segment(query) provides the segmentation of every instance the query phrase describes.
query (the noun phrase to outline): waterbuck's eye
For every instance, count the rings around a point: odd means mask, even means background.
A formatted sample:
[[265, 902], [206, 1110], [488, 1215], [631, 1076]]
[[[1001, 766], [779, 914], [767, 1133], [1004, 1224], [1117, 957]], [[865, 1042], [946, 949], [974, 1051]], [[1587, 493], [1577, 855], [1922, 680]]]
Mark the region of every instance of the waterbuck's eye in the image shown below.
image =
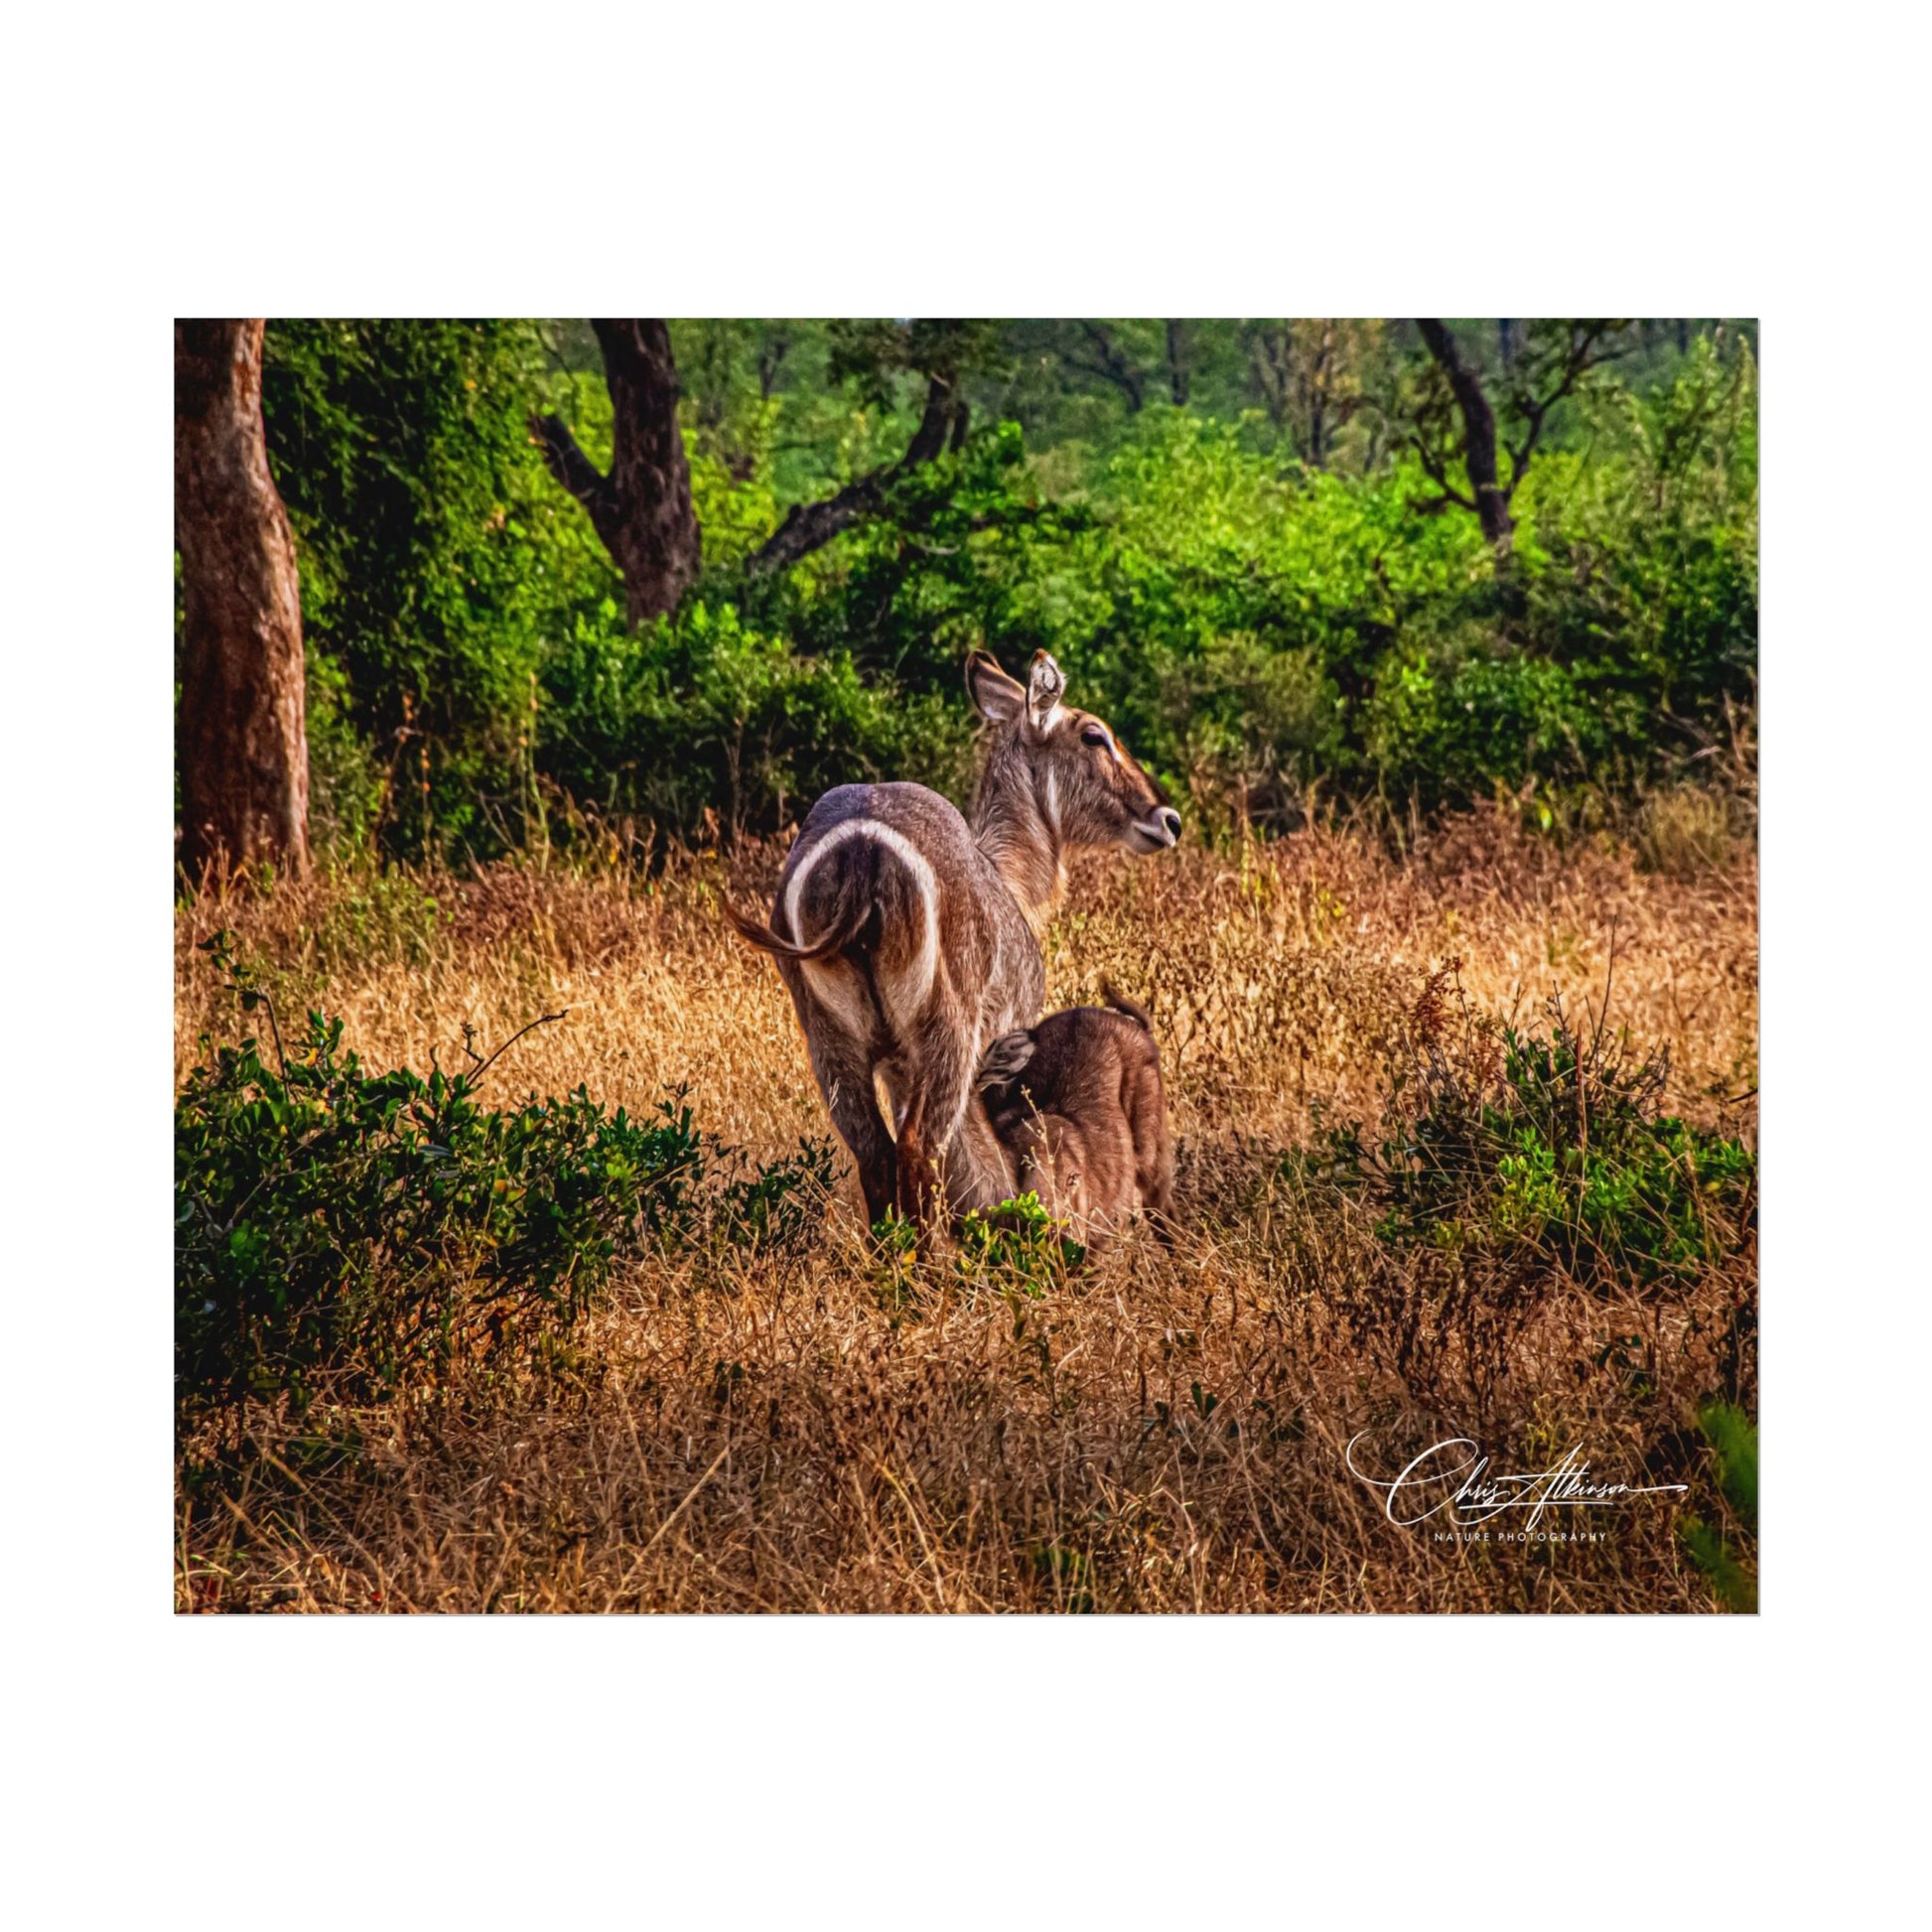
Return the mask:
[[1083, 744], [1104, 749], [1108, 743], [1108, 736], [1104, 728], [1097, 726], [1088, 726], [1082, 730], [1081, 736]]

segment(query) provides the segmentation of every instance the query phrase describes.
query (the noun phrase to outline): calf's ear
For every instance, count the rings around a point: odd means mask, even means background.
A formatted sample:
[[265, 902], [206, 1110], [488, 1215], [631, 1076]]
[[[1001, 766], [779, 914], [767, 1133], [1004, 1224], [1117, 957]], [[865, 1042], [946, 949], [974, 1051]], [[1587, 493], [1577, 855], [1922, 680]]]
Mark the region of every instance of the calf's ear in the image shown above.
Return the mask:
[[966, 683], [974, 704], [984, 718], [995, 724], [1009, 724], [1023, 717], [1027, 707], [1027, 689], [1005, 673], [994, 658], [985, 652], [975, 651], [968, 656], [966, 667]]
[[1033, 1059], [1036, 1042], [1031, 1033], [1020, 1031], [1001, 1036], [989, 1045], [982, 1057], [976, 1077], [976, 1085], [981, 1092], [1010, 1084]]

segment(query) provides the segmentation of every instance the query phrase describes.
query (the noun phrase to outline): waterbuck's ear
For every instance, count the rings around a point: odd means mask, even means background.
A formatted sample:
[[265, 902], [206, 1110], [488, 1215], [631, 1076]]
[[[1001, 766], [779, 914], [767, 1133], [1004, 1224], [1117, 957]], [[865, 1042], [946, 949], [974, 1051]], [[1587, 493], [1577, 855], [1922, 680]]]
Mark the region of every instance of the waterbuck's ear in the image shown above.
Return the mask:
[[1042, 648], [1036, 652], [1033, 662], [1027, 696], [1028, 711], [1035, 731], [1042, 737], [1049, 733], [1057, 721], [1064, 690], [1064, 676], [1053, 657]]
[[969, 654], [966, 666], [967, 687], [975, 705], [985, 719], [996, 724], [1009, 724], [1024, 716], [1027, 703], [1027, 690], [1007, 674], [989, 654], [976, 650]]

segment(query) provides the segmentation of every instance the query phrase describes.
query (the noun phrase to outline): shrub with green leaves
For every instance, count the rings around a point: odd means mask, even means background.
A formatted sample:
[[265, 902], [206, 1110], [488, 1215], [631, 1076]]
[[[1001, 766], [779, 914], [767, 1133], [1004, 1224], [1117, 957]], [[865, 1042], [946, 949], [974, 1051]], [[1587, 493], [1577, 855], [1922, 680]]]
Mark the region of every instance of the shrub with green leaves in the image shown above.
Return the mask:
[[[343, 1041], [343, 1022], [314, 1013], [286, 1050], [276, 1028], [273, 1065], [255, 1037], [214, 1047], [185, 1082], [175, 1105], [177, 1392], [186, 1405], [287, 1393], [299, 1407], [325, 1377], [350, 1395], [371, 1395], [467, 1361], [552, 1357], [607, 1284], [616, 1257], [654, 1246], [709, 1242], [765, 1249], [797, 1241], [823, 1202], [832, 1176], [829, 1146], [805, 1142], [798, 1156], [760, 1167], [699, 1132], [681, 1091], [644, 1121], [606, 1111], [581, 1087], [569, 1096], [492, 1110], [478, 1098], [487, 1060], [461, 1074], [369, 1071]], [[262, 1008], [265, 997], [240, 984], [244, 1003]]]
[[833, 784], [861, 779], [913, 778], [957, 789], [969, 761], [970, 717], [960, 700], [910, 697], [862, 676], [848, 651], [797, 655], [782, 637], [751, 626], [734, 607], [698, 603], [637, 634], [600, 622], [582, 625], [552, 656], [548, 672], [549, 703], [539, 721], [537, 745], [544, 771], [576, 799], [606, 815], [645, 819], [689, 836], [711, 821], [726, 835], [776, 830]]
[[1034, 1300], [1063, 1284], [1067, 1274], [1085, 1259], [1085, 1247], [1065, 1234], [1033, 1191], [966, 1215], [960, 1227], [956, 1268], [961, 1279], [969, 1284], [986, 1283], [1014, 1290]]
[[890, 492], [882, 513], [774, 585], [720, 588], [805, 656], [847, 651], [866, 680], [953, 700], [963, 650], [980, 643], [1014, 663], [1044, 646], [1058, 655], [1079, 695], [1214, 819], [1237, 807], [1259, 825], [1295, 823], [1306, 788], [1437, 809], [1526, 787], [1633, 792], [1677, 767], [1720, 729], [1725, 701], [1750, 702], [1756, 631], [1755, 369], [1742, 352], [1725, 362], [1701, 353], [1669, 389], [1641, 402], [1614, 388], [1591, 398], [1588, 451], [1546, 453], [1532, 475], [1513, 581], [1504, 586], [1472, 517], [1421, 513], [1426, 481], [1406, 456], [1362, 476], [1306, 468], [1249, 421], [1210, 423], [1178, 411], [1151, 411], [1078, 495], [1049, 495], [1011, 424], [975, 436], [962, 454], [922, 468]]
[[1372, 1146], [1354, 1126], [1334, 1130], [1305, 1171], [1357, 1194], [1375, 1208], [1377, 1236], [1394, 1248], [1425, 1246], [1521, 1265], [1553, 1265], [1593, 1288], [1687, 1284], [1747, 1240], [1755, 1215], [1755, 1159], [1742, 1144], [1660, 1111], [1668, 1068], [1663, 1057], [1639, 1056], [1601, 1026], [1580, 1030], [1555, 998], [1546, 1009], [1548, 1031], [1494, 1025], [1471, 1012], [1448, 971], [1433, 978], [1418, 1009], [1416, 1060], [1392, 1079], [1388, 1128]]
[[1715, 1523], [1696, 1513], [1687, 1514], [1679, 1526], [1685, 1547], [1725, 1607], [1735, 1612], [1755, 1612], [1757, 1605], [1756, 1562], [1758, 1436], [1756, 1425], [1741, 1409], [1715, 1400], [1700, 1408], [1696, 1423], [1709, 1449], [1719, 1507]]
[[528, 433], [528, 416], [551, 401], [544, 345], [537, 324], [515, 321], [276, 320], [266, 331], [262, 404], [270, 465], [294, 526], [318, 745], [318, 832], [349, 847], [376, 836], [387, 849], [414, 857], [467, 848], [484, 856], [525, 840], [523, 759], [542, 663], [573, 613], [594, 612], [615, 595], [616, 574], [579, 507], [554, 485]]

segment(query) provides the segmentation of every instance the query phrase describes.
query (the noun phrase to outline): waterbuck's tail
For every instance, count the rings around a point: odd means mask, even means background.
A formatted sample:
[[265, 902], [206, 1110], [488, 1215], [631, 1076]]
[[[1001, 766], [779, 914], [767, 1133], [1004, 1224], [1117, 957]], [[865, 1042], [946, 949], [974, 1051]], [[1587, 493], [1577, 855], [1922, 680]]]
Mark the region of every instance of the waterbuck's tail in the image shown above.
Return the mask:
[[867, 919], [869, 907], [858, 895], [842, 895], [829, 926], [808, 946], [799, 946], [781, 938], [767, 925], [726, 903], [724, 909], [728, 919], [745, 942], [771, 954], [801, 962], [822, 959], [845, 949], [857, 938]]
[[1132, 1020], [1145, 1032], [1152, 1034], [1151, 1018], [1146, 1009], [1138, 1003], [1120, 994], [1110, 981], [1103, 981], [1101, 992], [1104, 1003]]

